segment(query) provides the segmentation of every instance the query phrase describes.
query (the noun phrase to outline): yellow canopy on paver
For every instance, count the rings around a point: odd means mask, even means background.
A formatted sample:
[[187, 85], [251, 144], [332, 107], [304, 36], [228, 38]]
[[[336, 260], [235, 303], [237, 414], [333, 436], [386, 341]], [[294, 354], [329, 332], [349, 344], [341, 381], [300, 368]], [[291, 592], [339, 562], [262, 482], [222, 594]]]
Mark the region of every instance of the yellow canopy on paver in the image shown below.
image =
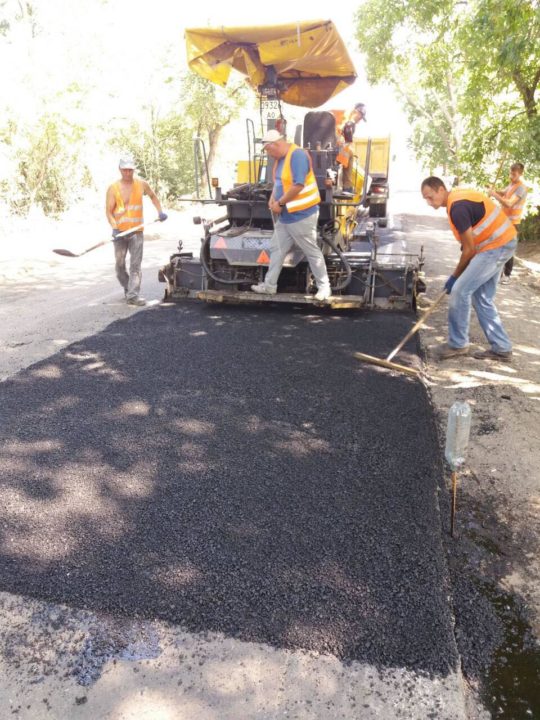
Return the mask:
[[280, 89], [280, 98], [287, 103], [304, 107], [317, 107], [353, 83], [356, 78], [356, 72], [343, 41], [332, 21], [317, 20], [262, 27], [204, 28], [186, 29], [185, 34], [189, 67], [201, 76], [217, 84], [225, 86], [233, 69], [246, 76], [255, 91], [265, 84], [277, 84]]

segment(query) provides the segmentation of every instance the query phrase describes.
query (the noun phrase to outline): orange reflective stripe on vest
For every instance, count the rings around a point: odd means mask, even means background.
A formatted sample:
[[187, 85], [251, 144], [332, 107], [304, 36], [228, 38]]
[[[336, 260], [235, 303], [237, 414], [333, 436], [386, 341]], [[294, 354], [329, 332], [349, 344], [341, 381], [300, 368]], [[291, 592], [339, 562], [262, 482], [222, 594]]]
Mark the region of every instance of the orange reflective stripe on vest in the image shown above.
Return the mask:
[[519, 197], [518, 202], [511, 207], [502, 206], [503, 211], [513, 224], [517, 225], [520, 223], [526, 200], [526, 197], [528, 189], [523, 182], [519, 181], [517, 183], [511, 184], [504, 190], [503, 197], [506, 199], [510, 199], [521, 186], [525, 191], [522, 197]]
[[[312, 168], [311, 158], [305, 150], [309, 163], [309, 170], [306, 176], [304, 186], [298, 195], [286, 204], [287, 212], [292, 213], [307, 209], [319, 204], [321, 198], [318, 190], [316, 178]], [[291, 161], [292, 154], [295, 150], [300, 149], [297, 145], [291, 144], [283, 163], [281, 174], [281, 180], [285, 194], [293, 184]], [[275, 182], [277, 164], [276, 162], [273, 170], [274, 180]]]
[[460, 200], [467, 200], [472, 202], [483, 203], [485, 212], [482, 218], [472, 229], [477, 253], [497, 248], [510, 242], [516, 235], [516, 231], [513, 225], [503, 212], [499, 206], [483, 193], [470, 189], [456, 189], [449, 192], [447, 208], [448, 215], [451, 228], [457, 240], [461, 242], [460, 234], [451, 219], [451, 209], [453, 204]]
[[139, 181], [134, 179], [129, 201], [125, 206], [120, 191], [120, 182], [114, 183], [113, 188], [115, 199], [115, 208], [113, 213], [119, 230], [124, 231], [139, 225], [143, 224], [143, 184]]

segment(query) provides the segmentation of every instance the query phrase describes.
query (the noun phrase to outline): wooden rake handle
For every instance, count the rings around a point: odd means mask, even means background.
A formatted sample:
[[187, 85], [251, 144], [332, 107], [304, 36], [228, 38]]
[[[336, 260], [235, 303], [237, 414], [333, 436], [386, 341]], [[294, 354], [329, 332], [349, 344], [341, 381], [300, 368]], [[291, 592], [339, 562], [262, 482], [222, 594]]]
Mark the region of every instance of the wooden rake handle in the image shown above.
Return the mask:
[[499, 165], [497, 171], [495, 178], [492, 184], [492, 187], [494, 187], [498, 181], [502, 169], [507, 159], [508, 153], [504, 153], [501, 157], [501, 160]]
[[436, 299], [430, 307], [415, 324], [395, 349], [387, 356], [386, 360], [391, 361], [392, 359], [403, 347], [418, 330], [428, 317], [436, 308], [441, 302], [446, 295], [446, 290], [444, 290]]

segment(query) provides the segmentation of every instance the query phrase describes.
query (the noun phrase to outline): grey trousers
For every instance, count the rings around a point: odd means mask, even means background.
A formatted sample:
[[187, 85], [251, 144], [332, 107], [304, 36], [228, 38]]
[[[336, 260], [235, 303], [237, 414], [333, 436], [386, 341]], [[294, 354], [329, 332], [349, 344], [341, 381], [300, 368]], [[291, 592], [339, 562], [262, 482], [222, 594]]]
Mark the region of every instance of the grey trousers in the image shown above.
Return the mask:
[[276, 222], [270, 245], [270, 263], [264, 281], [267, 286], [276, 288], [279, 276], [286, 256], [293, 246], [297, 245], [304, 253], [316, 282], [318, 290], [325, 290], [330, 289], [329, 279], [323, 254], [317, 243], [317, 228], [318, 212], [308, 217], [296, 222], [286, 224], [279, 221]]
[[[130, 236], [124, 237], [113, 241], [115, 257], [115, 265], [116, 275], [119, 282], [124, 289], [127, 299], [136, 299], [139, 295], [142, 276], [141, 265], [142, 265], [144, 237], [142, 232], [137, 232]], [[130, 256], [129, 274], [126, 269], [126, 258], [128, 251]]]

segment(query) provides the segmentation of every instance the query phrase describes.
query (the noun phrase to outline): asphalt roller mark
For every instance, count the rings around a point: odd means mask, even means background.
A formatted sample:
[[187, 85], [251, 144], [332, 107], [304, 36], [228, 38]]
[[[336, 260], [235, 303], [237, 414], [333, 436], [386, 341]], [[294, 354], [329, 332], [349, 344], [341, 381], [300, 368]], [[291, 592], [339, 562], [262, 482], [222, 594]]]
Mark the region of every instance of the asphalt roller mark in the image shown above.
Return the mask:
[[413, 316], [379, 313], [349, 316], [278, 309], [225, 308], [190, 304], [145, 310], [13, 377], [1, 385], [0, 589], [115, 614], [165, 619], [194, 632], [217, 631], [238, 639], [332, 654], [341, 659], [447, 674], [456, 664], [437, 502], [441, 466], [434, 422], [425, 389], [419, 381], [353, 359], [354, 350], [384, 357], [412, 325]]

